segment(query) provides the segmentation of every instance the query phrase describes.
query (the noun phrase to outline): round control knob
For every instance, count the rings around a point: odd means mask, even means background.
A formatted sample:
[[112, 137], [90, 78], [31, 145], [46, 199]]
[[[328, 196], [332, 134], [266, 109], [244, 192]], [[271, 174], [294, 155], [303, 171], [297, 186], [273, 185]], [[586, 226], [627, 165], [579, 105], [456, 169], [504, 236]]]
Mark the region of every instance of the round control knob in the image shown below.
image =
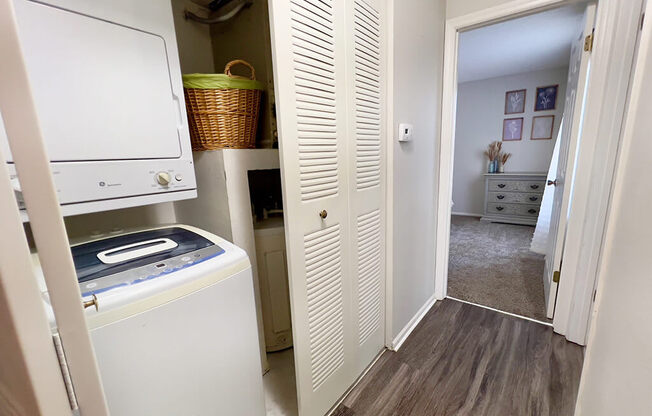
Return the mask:
[[165, 186], [169, 185], [169, 184], [171, 180], [170, 175], [166, 172], [161, 171], [156, 174], [156, 180], [160, 185]]

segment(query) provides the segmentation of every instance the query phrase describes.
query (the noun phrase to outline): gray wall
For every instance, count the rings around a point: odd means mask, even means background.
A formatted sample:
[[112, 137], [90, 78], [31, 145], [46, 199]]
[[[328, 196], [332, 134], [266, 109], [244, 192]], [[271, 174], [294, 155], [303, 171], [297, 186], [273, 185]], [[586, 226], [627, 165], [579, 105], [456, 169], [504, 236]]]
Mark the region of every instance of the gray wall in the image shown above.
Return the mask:
[[183, 74], [192, 73], [210, 73], [214, 72], [214, 66], [212, 50], [212, 43], [209, 25], [197, 23], [184, 17], [184, 10], [187, 9], [199, 15], [207, 15], [206, 10], [189, 0], [171, 0], [173, 15], [177, 40], [181, 71]]
[[[502, 138], [502, 123], [505, 118], [524, 117], [522, 140], [503, 142], [503, 150], [513, 154], [505, 166], [505, 172], [547, 172], [563, 112], [566, 81], [568, 68], [560, 68], [463, 83], [458, 86], [453, 188], [453, 213], [482, 214], [483, 210], [484, 183], [483, 174], [486, 170], [487, 160], [483, 153], [489, 143]], [[555, 111], [533, 111], [536, 87], [559, 83], [558, 95]], [[533, 116], [554, 115], [555, 119], [552, 140], [530, 140], [530, 136]], [[504, 115], [505, 91], [526, 89], [525, 113]]]
[[[445, 1], [402, 0], [394, 5], [394, 130], [388, 134], [393, 138], [394, 175], [393, 274], [393, 307], [392, 338], [400, 333], [434, 293], [434, 261], [435, 215], [433, 208], [435, 201], [435, 160], [439, 137], [445, 8]], [[399, 144], [395, 138], [399, 122], [414, 124], [414, 141]]]

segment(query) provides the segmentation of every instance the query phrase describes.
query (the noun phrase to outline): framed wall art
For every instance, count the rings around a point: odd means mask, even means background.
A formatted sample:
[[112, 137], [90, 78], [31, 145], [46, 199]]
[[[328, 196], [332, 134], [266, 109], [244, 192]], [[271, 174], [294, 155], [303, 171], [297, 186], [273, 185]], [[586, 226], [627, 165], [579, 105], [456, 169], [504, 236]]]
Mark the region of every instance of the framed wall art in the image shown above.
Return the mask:
[[558, 89], [558, 85], [551, 85], [549, 86], [537, 87], [536, 91], [535, 100], [535, 104], [534, 111], [543, 111], [554, 110], [556, 107], [557, 93]]
[[505, 109], [504, 114], [511, 114], [524, 113], [525, 109], [526, 89], [507, 91], [505, 94]]
[[522, 139], [523, 117], [518, 118], [509, 118], [503, 120], [503, 130], [502, 141], [517, 141]]
[[551, 139], [553, 130], [555, 115], [550, 115], [548, 116], [537, 116], [533, 117], [531, 133], [531, 140], [544, 140]]

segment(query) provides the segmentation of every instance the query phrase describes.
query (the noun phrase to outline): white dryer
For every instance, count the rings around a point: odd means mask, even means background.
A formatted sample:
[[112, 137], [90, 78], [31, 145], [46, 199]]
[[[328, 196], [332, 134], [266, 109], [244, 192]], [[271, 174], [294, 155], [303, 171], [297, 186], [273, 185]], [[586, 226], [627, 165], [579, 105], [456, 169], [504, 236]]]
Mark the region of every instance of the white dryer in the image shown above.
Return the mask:
[[80, 290], [85, 301], [96, 300], [96, 304], [86, 309], [87, 320], [110, 412], [113, 416], [132, 415], [206, 415], [253, 416], [265, 414], [264, 398], [251, 266], [246, 252], [213, 234], [188, 226], [176, 225], [168, 227], [144, 230], [78, 244], [71, 248], [78, 275]]

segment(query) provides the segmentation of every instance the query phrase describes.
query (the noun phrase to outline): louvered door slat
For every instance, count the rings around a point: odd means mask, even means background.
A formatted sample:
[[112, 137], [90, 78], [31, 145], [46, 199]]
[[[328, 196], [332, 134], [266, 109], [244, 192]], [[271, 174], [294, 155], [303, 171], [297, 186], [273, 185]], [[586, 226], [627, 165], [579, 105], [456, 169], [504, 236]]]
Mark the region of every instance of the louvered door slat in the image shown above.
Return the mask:
[[[293, 54], [295, 94], [299, 118], [298, 129], [301, 138], [311, 138], [310, 143], [300, 139], [298, 146], [298, 155], [300, 165], [322, 162], [326, 165], [335, 165], [329, 171], [331, 175], [325, 175], [317, 180], [299, 172], [301, 187], [301, 200], [308, 201], [337, 195], [340, 186], [337, 171], [337, 142], [336, 91], [334, 31], [332, 9], [326, 3], [294, 0], [290, 2], [292, 21], [291, 37]], [[315, 146], [323, 145], [317, 150]]]
[[358, 278], [358, 304], [359, 341], [362, 345], [378, 326], [380, 322], [381, 299], [380, 294], [381, 283], [380, 262], [381, 234], [380, 213], [378, 209], [370, 213], [358, 216], [357, 238]]
[[384, 33], [381, 22], [381, 0], [350, 0], [349, 8], [348, 59], [350, 89], [348, 99], [350, 114], [349, 126], [353, 142], [349, 147], [352, 159], [349, 165], [353, 182], [351, 191], [351, 227], [354, 232], [353, 260], [355, 273], [354, 284], [356, 332], [355, 336], [356, 350], [356, 364], [358, 371], [363, 370], [383, 347], [384, 341], [384, 281], [385, 277], [384, 256], [384, 211], [385, 197], [383, 165], [385, 156], [384, 133], [384, 91], [383, 78], [385, 61], [382, 49]]
[[[344, 320], [342, 304], [342, 271], [340, 266], [341, 250], [341, 238], [339, 225], [324, 230], [306, 235], [305, 239], [306, 255], [306, 267], [308, 286], [307, 296], [308, 302], [308, 314], [312, 368], [313, 388], [317, 389], [327, 378], [343, 364]], [[324, 339], [329, 340], [325, 345]]]

